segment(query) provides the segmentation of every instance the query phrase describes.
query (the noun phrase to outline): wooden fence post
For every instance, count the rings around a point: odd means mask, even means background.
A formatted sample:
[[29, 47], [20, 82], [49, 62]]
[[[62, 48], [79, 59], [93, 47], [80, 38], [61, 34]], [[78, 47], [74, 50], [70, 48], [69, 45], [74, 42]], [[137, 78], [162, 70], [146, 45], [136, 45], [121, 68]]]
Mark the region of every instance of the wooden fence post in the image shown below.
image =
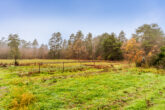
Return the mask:
[[40, 62], [39, 64], [39, 74], [40, 72]]
[[93, 61], [94, 63], [94, 67], [95, 65], [95, 61]]
[[64, 61], [63, 63], [63, 73], [64, 71]]

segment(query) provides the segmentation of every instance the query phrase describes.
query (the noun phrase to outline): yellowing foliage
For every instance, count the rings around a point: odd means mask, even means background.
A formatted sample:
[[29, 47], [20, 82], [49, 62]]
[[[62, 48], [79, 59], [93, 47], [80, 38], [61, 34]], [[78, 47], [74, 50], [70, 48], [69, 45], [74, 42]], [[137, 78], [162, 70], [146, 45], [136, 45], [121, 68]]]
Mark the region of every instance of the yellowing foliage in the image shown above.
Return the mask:
[[136, 62], [141, 62], [143, 58], [144, 52], [141, 48], [140, 43], [137, 42], [135, 38], [132, 38], [126, 42], [122, 47], [123, 52], [124, 50], [124, 55], [125, 59], [126, 59], [131, 62], [131, 61]]
[[11, 102], [9, 108], [12, 110], [28, 110], [28, 106], [34, 102], [35, 101], [35, 97], [32, 93], [26, 92], [23, 93], [23, 89], [17, 88], [15, 88], [13, 92], [13, 96], [14, 98]]

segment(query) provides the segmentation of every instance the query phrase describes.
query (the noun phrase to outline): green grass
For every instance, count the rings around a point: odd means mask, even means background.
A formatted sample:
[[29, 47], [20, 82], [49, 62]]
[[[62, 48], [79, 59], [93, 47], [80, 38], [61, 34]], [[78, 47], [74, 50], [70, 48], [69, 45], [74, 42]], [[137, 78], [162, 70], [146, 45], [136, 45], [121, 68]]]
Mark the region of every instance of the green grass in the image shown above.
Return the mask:
[[[55, 71], [50, 74], [50, 73], [45, 70], [50, 70], [49, 66], [43, 66], [43, 72], [39, 73], [35, 73], [29, 76], [19, 76], [20, 72], [26, 72], [36, 67], [30, 66], [26, 66], [16, 67], [12, 66], [8, 67], [0, 67], [0, 110], [11, 110], [9, 109], [18, 110], [57, 110], [66, 110], [70, 109], [75, 110], [99, 110], [111, 110], [109, 109], [119, 110], [123, 109], [124, 110], [164, 110], [165, 106], [165, 81], [164, 70], [157, 70], [153, 68], [137, 68], [132, 65], [122, 62], [114, 62], [112, 63], [100, 62], [95, 65], [114, 65], [107, 70], [94, 68], [92, 67], [81, 66], [84, 69], [79, 69], [81, 64], [70, 64], [66, 67], [65, 72], [62, 72], [59, 66], [53, 65]], [[48, 60], [44, 60], [45, 62]], [[33, 62], [33, 60], [30, 61]]]

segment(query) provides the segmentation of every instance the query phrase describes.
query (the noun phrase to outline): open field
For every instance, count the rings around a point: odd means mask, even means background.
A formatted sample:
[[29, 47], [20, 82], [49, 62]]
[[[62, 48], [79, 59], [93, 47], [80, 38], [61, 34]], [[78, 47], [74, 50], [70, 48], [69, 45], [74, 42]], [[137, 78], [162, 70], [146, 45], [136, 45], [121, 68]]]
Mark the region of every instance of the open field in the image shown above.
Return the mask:
[[[147, 110], [145, 109], [154, 110], [164, 110], [165, 106], [165, 81], [164, 70], [158, 70], [154, 68], [136, 68], [133, 64], [129, 64], [125, 62], [88, 62], [80, 63], [73, 60], [21, 60], [20, 63], [26, 63], [63, 62], [74, 62], [76, 63], [65, 63], [63, 71], [63, 63], [55, 64], [44, 64], [40, 65], [40, 72], [36, 71], [39, 68], [37, 64], [35, 65], [19, 66], [15, 67], [11, 65], [9, 66], [4, 66], [0, 67], [0, 110], [40, 110], [72, 109], [75, 110], [81, 109], [96, 110], [108, 110], [112, 109], [117, 110]], [[12, 63], [12, 60], [1, 60], [0, 63]]]

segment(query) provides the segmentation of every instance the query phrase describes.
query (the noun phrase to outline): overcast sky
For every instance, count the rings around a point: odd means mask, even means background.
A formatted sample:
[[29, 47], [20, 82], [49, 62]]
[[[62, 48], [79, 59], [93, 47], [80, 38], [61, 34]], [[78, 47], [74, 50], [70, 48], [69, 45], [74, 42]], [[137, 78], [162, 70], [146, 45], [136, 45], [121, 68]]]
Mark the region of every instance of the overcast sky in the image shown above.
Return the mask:
[[58, 31], [62, 33], [63, 38], [67, 39], [71, 33], [76, 33], [79, 29], [85, 34], [89, 32], [93, 33], [95, 36], [102, 33], [107, 32], [109, 33], [114, 32], [117, 34], [123, 29], [126, 34], [127, 38], [130, 38], [132, 33], [134, 33], [136, 28], [141, 25], [146, 23], [149, 24], [154, 23], [158, 23], [164, 32], [165, 30], [165, 0], [0, 0], [0, 37], [8, 37], [9, 33], [14, 33], [19, 34], [20, 38], [32, 41], [35, 37], [41, 43], [47, 43], [51, 36], [53, 32], [58, 32]]

